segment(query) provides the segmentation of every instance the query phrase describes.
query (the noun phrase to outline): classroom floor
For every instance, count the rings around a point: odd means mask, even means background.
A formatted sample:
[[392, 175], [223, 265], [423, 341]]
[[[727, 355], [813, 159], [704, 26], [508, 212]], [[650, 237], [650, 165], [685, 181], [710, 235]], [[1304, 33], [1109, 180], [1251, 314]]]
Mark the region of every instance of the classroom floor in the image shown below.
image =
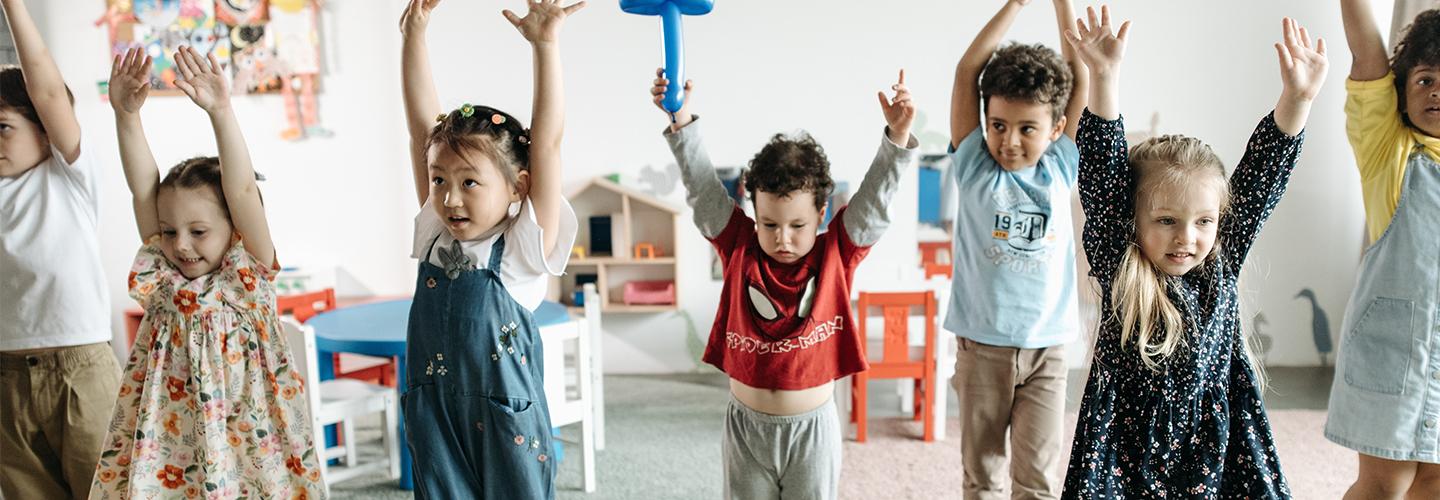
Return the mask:
[[[560, 465], [556, 495], [561, 499], [708, 499], [721, 497], [720, 445], [721, 425], [728, 396], [726, 377], [718, 373], [653, 376], [607, 376], [607, 449], [597, 452], [598, 491], [591, 494], [582, 493], [578, 460], [569, 455]], [[890, 381], [872, 382], [870, 440], [864, 444], [846, 441], [841, 498], [960, 498], [960, 469], [956, 398], [949, 398], [949, 434], [946, 440], [928, 444], [918, 440], [920, 424], [902, 416]], [[1333, 368], [1269, 368], [1271, 384], [1267, 400], [1283, 466], [1297, 498], [1338, 498], [1354, 476], [1354, 454], [1326, 441], [1320, 433], [1334, 369]], [[392, 481], [362, 478], [332, 485], [333, 499], [392, 499], [411, 498], [410, 492], [397, 489]], [[1084, 384], [1083, 371], [1070, 372], [1067, 435], [1071, 432]], [[361, 445], [361, 456], [379, 456], [378, 421], [361, 421], [357, 431], [362, 440], [375, 440]], [[565, 429], [563, 439], [576, 440], [574, 426]]]

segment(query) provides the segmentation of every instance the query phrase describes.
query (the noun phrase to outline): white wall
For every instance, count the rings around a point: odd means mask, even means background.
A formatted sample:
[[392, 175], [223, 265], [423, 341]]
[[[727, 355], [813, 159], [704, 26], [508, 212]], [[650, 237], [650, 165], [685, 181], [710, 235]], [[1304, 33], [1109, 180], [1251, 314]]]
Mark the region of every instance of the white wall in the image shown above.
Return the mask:
[[[1267, 313], [1266, 333], [1275, 337], [1272, 363], [1314, 364], [1308, 305], [1292, 298], [1301, 287], [1314, 287], [1337, 330], [1360, 249], [1362, 223], [1357, 176], [1343, 134], [1343, 79], [1349, 63], [1336, 3], [1310, 0], [1177, 2], [1112, 1], [1119, 17], [1136, 20], [1125, 71], [1122, 110], [1137, 128], [1159, 111], [1162, 130], [1202, 137], [1233, 165], [1257, 119], [1272, 107], [1280, 89], [1274, 51], [1282, 15], [1292, 15], [1330, 43], [1332, 72], [1311, 119], [1306, 148], [1287, 194], [1257, 245], [1245, 284], [1252, 304]], [[954, 62], [1001, 2], [918, 0], [859, 2], [721, 0], [710, 15], [686, 19], [689, 76], [697, 81], [694, 109], [703, 116], [710, 152], [718, 165], [742, 165], [774, 132], [806, 129], [825, 145], [838, 178], [857, 185], [879, 141], [883, 124], [874, 93], [889, 86], [902, 66], [926, 120], [923, 131], [945, 136]], [[242, 97], [235, 101], [258, 167], [271, 179], [262, 184], [283, 263], [339, 267], [341, 293], [408, 294], [415, 267], [407, 252], [415, 207], [405, 157], [398, 70], [400, 0], [327, 1], [327, 35], [333, 66], [323, 82], [322, 121], [337, 133], [334, 139], [287, 144], [276, 137], [284, 116], [276, 97]], [[623, 14], [613, 1], [596, 1], [567, 23], [564, 34], [568, 111], [565, 170], [569, 184], [612, 172], [631, 174], [673, 162], [659, 132], [666, 118], [648, 102], [647, 86], [660, 59], [659, 19]], [[117, 313], [129, 304], [122, 281], [137, 245], [108, 106], [98, 101], [93, 84], [109, 76], [103, 29], [91, 27], [101, 2], [70, 0], [35, 5], [52, 51], [76, 93], [88, 148], [114, 167], [105, 179], [101, 237]], [[450, 2], [440, 6], [429, 37], [442, 106], [481, 102], [511, 111], [528, 122], [531, 80], [529, 47], [498, 13], [501, 7], [523, 10], [523, 2]], [[667, 372], [693, 369], [681, 320], [669, 314], [606, 317], [607, 372]], [[145, 110], [148, 131], [159, 162], [164, 166], [191, 155], [213, 153], [213, 140], [202, 113], [182, 97], [153, 97]], [[894, 205], [895, 226], [859, 272], [860, 287], [882, 284], [913, 265], [914, 173]], [[681, 237], [682, 300], [703, 335], [709, 329], [719, 285], [708, 278], [708, 246], [688, 223]], [[1050, 2], [1034, 0], [1008, 38], [1058, 44]], [[931, 141], [926, 150], [943, 149], [943, 141]], [[669, 199], [684, 204], [678, 190]]]

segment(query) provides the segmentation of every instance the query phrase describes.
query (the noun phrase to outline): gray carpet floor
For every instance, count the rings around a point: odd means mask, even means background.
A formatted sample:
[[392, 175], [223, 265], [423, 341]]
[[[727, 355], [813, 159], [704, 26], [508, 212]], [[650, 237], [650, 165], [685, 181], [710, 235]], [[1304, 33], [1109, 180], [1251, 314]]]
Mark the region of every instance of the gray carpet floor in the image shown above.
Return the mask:
[[[607, 376], [607, 449], [597, 452], [597, 492], [588, 495], [581, 491], [581, 475], [576, 446], [568, 446], [557, 477], [557, 496], [561, 499], [607, 500], [612, 499], [712, 499], [721, 497], [720, 441], [722, 420], [728, 397], [727, 381], [722, 374], [699, 375], [633, 376]], [[958, 427], [953, 418], [958, 410], [953, 394], [950, 400], [950, 435], [946, 442], [924, 445], [904, 434], [918, 434], [919, 424], [899, 418], [899, 401], [886, 381], [872, 382], [870, 416], [876, 422], [871, 431], [872, 447], [891, 439], [906, 447], [938, 446], [957, 455], [954, 471], [958, 477]], [[1327, 368], [1272, 368], [1268, 404], [1271, 410], [1324, 410], [1333, 371]], [[383, 478], [359, 478], [332, 485], [333, 499], [404, 499], [413, 496]], [[378, 420], [357, 422], [361, 457], [380, 455]], [[1067, 411], [1076, 412], [1085, 381], [1083, 372], [1071, 372]], [[850, 472], [855, 465], [847, 458], [845, 482], [873, 480]], [[578, 442], [577, 425], [562, 429], [562, 441]], [[846, 455], [858, 458], [865, 445], [847, 441]], [[1296, 469], [1315, 465], [1293, 462], [1286, 464], [1287, 475], [1296, 476]], [[934, 495], [907, 496], [900, 487], [891, 498], [934, 498]], [[868, 489], [865, 484], [852, 484], [859, 489]]]

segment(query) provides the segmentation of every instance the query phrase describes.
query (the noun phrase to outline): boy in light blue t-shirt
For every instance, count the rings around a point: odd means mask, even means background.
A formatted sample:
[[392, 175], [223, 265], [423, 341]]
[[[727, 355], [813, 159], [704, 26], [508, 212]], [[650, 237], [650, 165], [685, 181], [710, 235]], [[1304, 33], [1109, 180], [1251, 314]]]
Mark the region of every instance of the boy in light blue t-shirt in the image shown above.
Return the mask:
[[[960, 397], [964, 498], [1028, 498], [1058, 498], [1059, 494], [1066, 370], [1063, 345], [1075, 339], [1079, 330], [1071, 194], [1077, 178], [1078, 150], [1073, 138], [1086, 95], [1086, 74], [1069, 46], [1061, 45], [1064, 58], [1042, 45], [1010, 44], [997, 50], [998, 43], [1028, 0], [1009, 0], [977, 36], [957, 66], [951, 120], [951, 161], [942, 190], [958, 201], [958, 210], [946, 217], [953, 219], [953, 282], [945, 328], [959, 336], [955, 378], [951, 380]], [[1061, 33], [1075, 19], [1069, 0], [1053, 0]], [[1007, 457], [1007, 435], [1013, 456]]]

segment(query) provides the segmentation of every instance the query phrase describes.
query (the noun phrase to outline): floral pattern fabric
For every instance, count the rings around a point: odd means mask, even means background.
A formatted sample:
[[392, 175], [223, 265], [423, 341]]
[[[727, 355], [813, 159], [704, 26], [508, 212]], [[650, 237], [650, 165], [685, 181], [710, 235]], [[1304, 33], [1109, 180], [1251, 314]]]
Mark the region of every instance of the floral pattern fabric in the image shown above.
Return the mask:
[[214, 272], [190, 281], [165, 259], [154, 237], [138, 253], [128, 280], [130, 295], [144, 307], [145, 316], [127, 364], [107, 440], [96, 470], [90, 499], [158, 498], [291, 499], [323, 498], [324, 492], [313, 444], [303, 377], [292, 369], [290, 354], [275, 311], [274, 274], [279, 268], [258, 266], [238, 237]]

